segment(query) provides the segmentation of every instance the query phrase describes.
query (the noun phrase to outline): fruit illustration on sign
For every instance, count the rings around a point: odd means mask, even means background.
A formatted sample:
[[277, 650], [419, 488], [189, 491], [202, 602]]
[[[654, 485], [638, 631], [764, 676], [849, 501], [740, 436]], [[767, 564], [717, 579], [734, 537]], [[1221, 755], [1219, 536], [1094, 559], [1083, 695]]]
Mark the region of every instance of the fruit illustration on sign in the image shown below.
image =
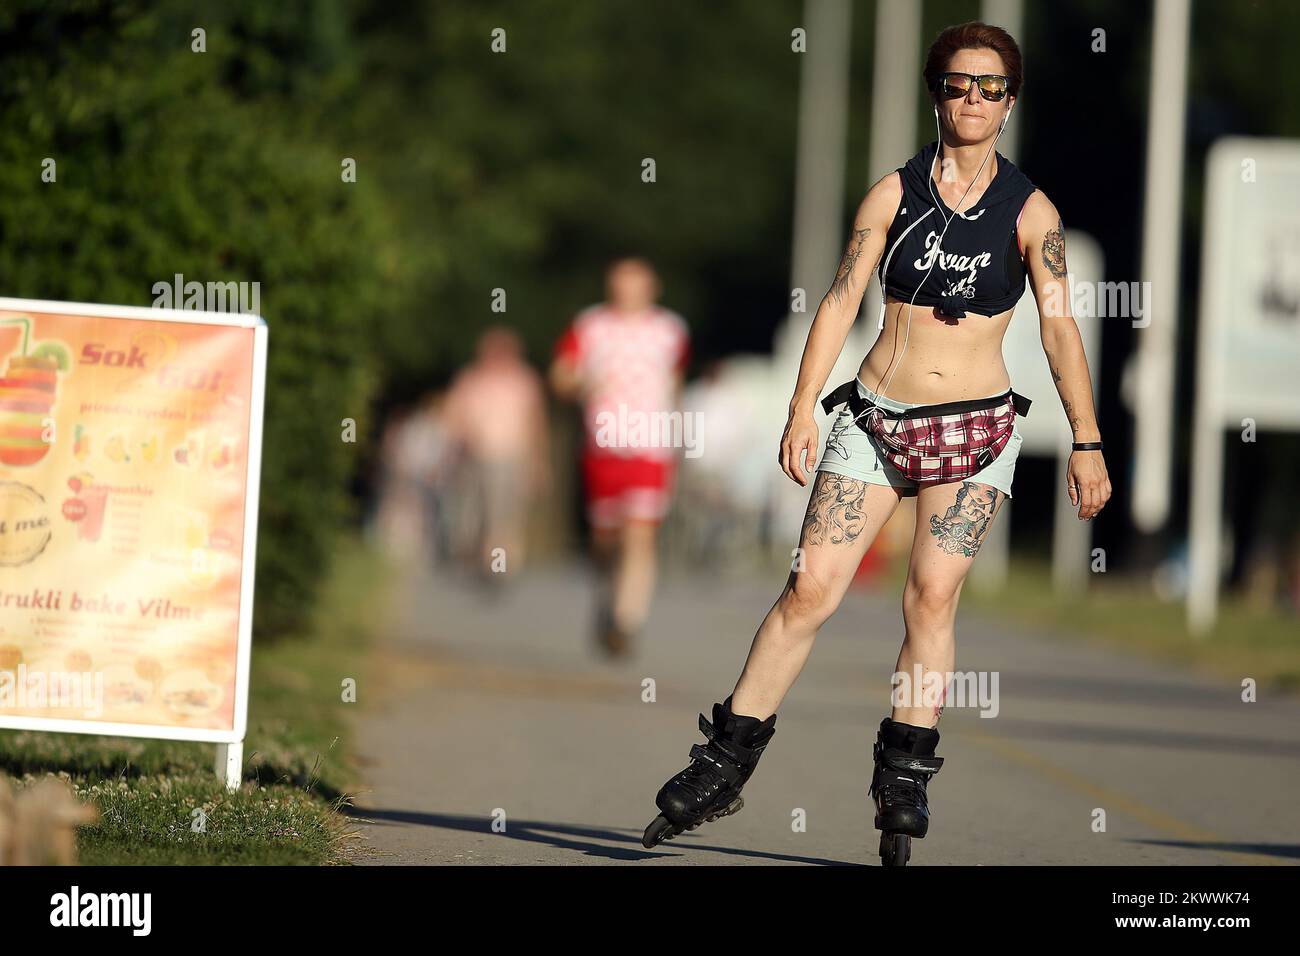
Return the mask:
[[125, 441], [121, 435], [113, 435], [104, 446], [105, 453], [110, 460], [116, 463], [129, 463], [131, 459], [125, 448]]
[[176, 355], [179, 345], [177, 339], [171, 334], [155, 329], [144, 329], [133, 334], [130, 341], [131, 346], [138, 353], [147, 356], [146, 367], [151, 370], [166, 368]]
[[91, 450], [91, 445], [90, 438], [83, 425], [76, 424], [74, 434], [74, 448], [73, 453], [75, 458], [79, 461], [84, 461], [89, 457]]
[[222, 470], [229, 466], [233, 460], [231, 439], [223, 437], [213, 449], [210, 455], [210, 466], [215, 470]]
[[32, 351], [32, 357], [44, 359], [53, 359], [59, 371], [68, 371], [71, 363], [68, 349], [63, 343], [55, 341], [46, 341], [36, 345]]
[[17, 467], [31, 466], [42, 460], [49, 451], [50, 445], [46, 431], [57, 396], [58, 374], [70, 368], [70, 357], [66, 346], [56, 341], [38, 343], [34, 349], [28, 350], [30, 317], [22, 316], [0, 321], [0, 325], [22, 325], [21, 353], [10, 356], [5, 370], [0, 376], [0, 463]]
[[186, 437], [185, 444], [174, 449], [173, 456], [176, 463], [186, 467], [202, 466], [203, 447], [201, 443], [201, 435], [197, 438], [191, 435]]

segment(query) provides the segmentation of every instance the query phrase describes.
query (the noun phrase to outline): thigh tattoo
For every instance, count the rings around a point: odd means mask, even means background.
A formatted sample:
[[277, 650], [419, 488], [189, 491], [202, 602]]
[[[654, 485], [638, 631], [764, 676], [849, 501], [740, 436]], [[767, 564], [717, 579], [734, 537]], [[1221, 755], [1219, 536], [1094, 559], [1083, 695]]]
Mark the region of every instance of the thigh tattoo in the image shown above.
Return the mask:
[[977, 553], [983, 538], [991, 525], [996, 509], [999, 491], [991, 486], [972, 482], [963, 482], [958, 490], [954, 504], [948, 508], [942, 518], [937, 515], [930, 515], [930, 532], [938, 539], [939, 545], [945, 553], [962, 555], [973, 558]]
[[866, 482], [825, 472], [818, 472], [803, 524], [803, 540], [808, 545], [851, 543], [861, 532], [865, 524], [864, 502]]
[[846, 461], [850, 459], [851, 455], [843, 442], [843, 436], [850, 427], [855, 427], [851, 415], [841, 414], [840, 418], [833, 424], [829, 433], [826, 446], [828, 452], [833, 452]]

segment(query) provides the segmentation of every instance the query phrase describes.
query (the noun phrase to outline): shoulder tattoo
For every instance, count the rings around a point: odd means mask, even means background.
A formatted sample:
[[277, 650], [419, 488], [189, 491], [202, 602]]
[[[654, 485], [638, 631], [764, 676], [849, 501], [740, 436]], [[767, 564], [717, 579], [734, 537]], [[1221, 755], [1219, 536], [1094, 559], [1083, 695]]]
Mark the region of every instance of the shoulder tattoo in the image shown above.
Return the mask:
[[1048, 231], [1044, 237], [1042, 245], [1042, 257], [1044, 264], [1054, 278], [1060, 279], [1065, 277], [1067, 273], [1065, 261], [1063, 227], [1059, 217], [1057, 225]]

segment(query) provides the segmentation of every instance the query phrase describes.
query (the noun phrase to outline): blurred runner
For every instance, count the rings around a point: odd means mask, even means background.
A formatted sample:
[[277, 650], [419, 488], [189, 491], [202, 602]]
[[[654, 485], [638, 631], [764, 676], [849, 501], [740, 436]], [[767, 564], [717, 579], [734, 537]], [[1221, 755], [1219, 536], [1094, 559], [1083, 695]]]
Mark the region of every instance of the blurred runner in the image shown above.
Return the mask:
[[456, 451], [442, 416], [444, 397], [441, 393], [430, 393], [415, 405], [395, 408], [389, 415], [381, 443], [378, 505], [371, 529], [391, 556], [402, 561], [446, 560], [450, 552], [447, 500], [449, 479], [454, 471]]
[[606, 273], [607, 301], [581, 312], [558, 343], [549, 377], [559, 396], [582, 401], [585, 438], [582, 461], [587, 512], [592, 531], [593, 554], [600, 575], [597, 632], [600, 645], [613, 656], [627, 654], [633, 637], [645, 621], [655, 585], [657, 531], [669, 508], [678, 449], [662, 445], [655, 424], [677, 409], [682, 373], [689, 354], [689, 333], [682, 317], [655, 304], [661, 287], [652, 265], [642, 258], [625, 258], [612, 263]]
[[422, 502], [421, 528], [424, 533], [427, 557], [436, 564], [445, 564], [452, 556], [450, 510], [448, 506], [458, 462], [458, 450], [445, 420], [445, 392], [432, 392], [424, 398], [404, 429], [405, 454]]
[[470, 546], [475, 569], [494, 584], [502, 580], [494, 573], [520, 569], [524, 561], [527, 519], [534, 496], [549, 487], [549, 440], [542, 377], [524, 360], [522, 344], [516, 333], [503, 327], [488, 328], [478, 342], [476, 359], [456, 376], [448, 393], [445, 410], [447, 426], [466, 456], [463, 488], [469, 499], [463, 505], [474, 509]]
[[424, 419], [424, 410], [414, 405], [395, 408], [390, 414], [383, 434], [380, 459], [381, 475], [380, 503], [376, 517], [375, 526], [384, 547], [392, 557], [405, 561], [417, 561], [425, 556], [423, 535], [428, 517], [425, 512], [425, 457], [423, 445], [429, 436], [429, 429]]

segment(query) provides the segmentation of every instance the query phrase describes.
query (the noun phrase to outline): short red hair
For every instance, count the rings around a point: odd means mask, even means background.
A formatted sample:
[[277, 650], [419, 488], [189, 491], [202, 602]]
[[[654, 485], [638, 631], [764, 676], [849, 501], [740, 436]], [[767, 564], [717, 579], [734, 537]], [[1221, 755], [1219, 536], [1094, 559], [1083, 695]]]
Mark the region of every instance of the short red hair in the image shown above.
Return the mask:
[[1008, 91], [1011, 96], [1018, 96], [1023, 79], [1023, 64], [1020, 50], [1015, 40], [1003, 28], [975, 21], [948, 27], [941, 31], [929, 48], [924, 69], [924, 78], [928, 90], [933, 94], [940, 75], [947, 72], [952, 58], [961, 49], [990, 49], [999, 55], [1003, 62], [1008, 81]]

